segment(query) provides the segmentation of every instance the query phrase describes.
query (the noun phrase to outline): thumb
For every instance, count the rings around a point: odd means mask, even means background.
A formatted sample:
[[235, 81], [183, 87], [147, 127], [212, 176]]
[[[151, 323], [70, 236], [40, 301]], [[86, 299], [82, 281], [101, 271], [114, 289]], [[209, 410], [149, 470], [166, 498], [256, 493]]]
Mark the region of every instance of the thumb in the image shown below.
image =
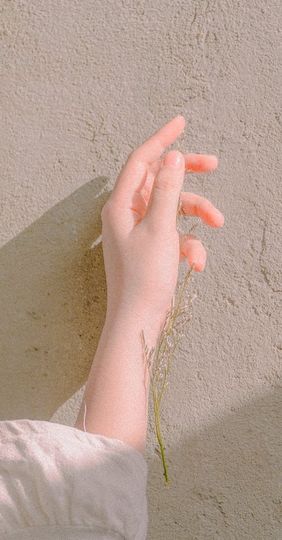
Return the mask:
[[167, 153], [164, 159], [161, 167], [155, 179], [152, 189], [150, 199], [148, 205], [145, 219], [157, 228], [169, 227], [176, 225], [176, 221], [179, 199], [184, 179], [185, 169], [185, 160], [183, 154], [178, 151], [174, 150]]

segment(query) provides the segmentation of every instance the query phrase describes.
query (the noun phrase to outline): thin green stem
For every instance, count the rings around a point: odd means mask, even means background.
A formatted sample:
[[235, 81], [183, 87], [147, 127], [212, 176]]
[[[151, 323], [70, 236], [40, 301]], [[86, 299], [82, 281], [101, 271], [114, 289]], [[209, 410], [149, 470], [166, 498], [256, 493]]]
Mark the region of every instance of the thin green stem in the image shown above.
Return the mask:
[[156, 397], [154, 390], [153, 392], [154, 407], [155, 417], [155, 429], [157, 438], [160, 448], [161, 457], [163, 465], [164, 471], [164, 475], [166, 483], [169, 483], [168, 470], [165, 455], [163, 441], [160, 426], [160, 420], [158, 401]]
[[[176, 331], [178, 326], [173, 327], [178, 317], [186, 312], [182, 305], [183, 296], [194, 267], [192, 266], [187, 273], [183, 282], [172, 302], [171, 308], [167, 313], [166, 318], [159, 336], [156, 347], [149, 350], [145, 342], [144, 332], [142, 331], [141, 335], [145, 352], [145, 358], [150, 365], [149, 374], [152, 387], [155, 421], [155, 430], [160, 450], [158, 452], [162, 460], [164, 472], [165, 482], [169, 483], [167, 462], [165, 456], [165, 449], [161, 432], [160, 419], [161, 404], [163, 396], [164, 390], [168, 386], [167, 378], [170, 371], [172, 357], [179, 342], [180, 338], [176, 339], [172, 331]], [[173, 339], [173, 347], [166, 356], [169, 339]], [[162, 361], [166, 363], [162, 366]], [[160, 382], [160, 388], [157, 387]], [[150, 357], [153, 356], [152, 362]], [[163, 381], [159, 382], [162, 377]]]

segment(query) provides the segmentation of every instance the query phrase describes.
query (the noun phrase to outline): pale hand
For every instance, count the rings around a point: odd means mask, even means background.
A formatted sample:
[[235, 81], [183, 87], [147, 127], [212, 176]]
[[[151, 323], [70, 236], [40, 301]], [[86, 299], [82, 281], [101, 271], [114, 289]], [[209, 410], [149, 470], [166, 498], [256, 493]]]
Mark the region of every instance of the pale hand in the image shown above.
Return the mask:
[[183, 154], [177, 151], [169, 151], [163, 159], [162, 154], [168, 146], [172, 144], [183, 131], [185, 126], [184, 116], [177, 116], [166, 124], [139, 147], [130, 154], [118, 177], [112, 193], [102, 210], [102, 242], [107, 285], [107, 310], [113, 310], [122, 306], [149, 315], [164, 313], [168, 309], [177, 284], [179, 262], [184, 260], [197, 271], [203, 271], [206, 261], [206, 251], [201, 241], [194, 235], [180, 235], [176, 227], [176, 219], [179, 202], [181, 203], [182, 215], [197, 216], [210, 227], [221, 227], [224, 223], [224, 215], [207, 199], [193, 193], [181, 191], [184, 179], [185, 171], [196, 172], [208, 172], [217, 168], [217, 156], [200, 154]]

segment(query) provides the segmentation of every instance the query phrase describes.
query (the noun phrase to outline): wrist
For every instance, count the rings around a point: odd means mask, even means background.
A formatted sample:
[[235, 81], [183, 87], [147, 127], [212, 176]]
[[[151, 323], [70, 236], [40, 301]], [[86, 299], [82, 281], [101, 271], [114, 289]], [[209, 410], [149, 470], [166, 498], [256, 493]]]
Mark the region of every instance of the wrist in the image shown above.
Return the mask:
[[107, 305], [107, 310], [105, 322], [105, 330], [110, 332], [112, 328], [117, 326], [123, 329], [128, 338], [135, 337], [140, 334], [142, 329], [144, 332], [146, 342], [149, 347], [155, 346], [158, 337], [166, 317], [166, 310], [157, 311], [143, 306], [133, 305], [130, 306], [125, 302], [119, 302], [114, 305]]
[[140, 294], [139, 300], [134, 300], [128, 296], [117, 296], [113, 297], [112, 295], [107, 297], [107, 317], [116, 316], [131, 316], [135, 315], [138, 319], [148, 321], [160, 320], [165, 318], [167, 312], [171, 305], [171, 302], [163, 300], [157, 303], [152, 300], [146, 301]]

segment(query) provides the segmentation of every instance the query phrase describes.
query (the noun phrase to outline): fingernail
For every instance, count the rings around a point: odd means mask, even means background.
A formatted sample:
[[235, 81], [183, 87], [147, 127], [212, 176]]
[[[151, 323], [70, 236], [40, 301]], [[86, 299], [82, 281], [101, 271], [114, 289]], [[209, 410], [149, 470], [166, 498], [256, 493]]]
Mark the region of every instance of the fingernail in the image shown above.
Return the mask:
[[172, 151], [168, 153], [165, 158], [164, 165], [178, 169], [182, 167], [184, 159], [182, 153], [178, 151]]

